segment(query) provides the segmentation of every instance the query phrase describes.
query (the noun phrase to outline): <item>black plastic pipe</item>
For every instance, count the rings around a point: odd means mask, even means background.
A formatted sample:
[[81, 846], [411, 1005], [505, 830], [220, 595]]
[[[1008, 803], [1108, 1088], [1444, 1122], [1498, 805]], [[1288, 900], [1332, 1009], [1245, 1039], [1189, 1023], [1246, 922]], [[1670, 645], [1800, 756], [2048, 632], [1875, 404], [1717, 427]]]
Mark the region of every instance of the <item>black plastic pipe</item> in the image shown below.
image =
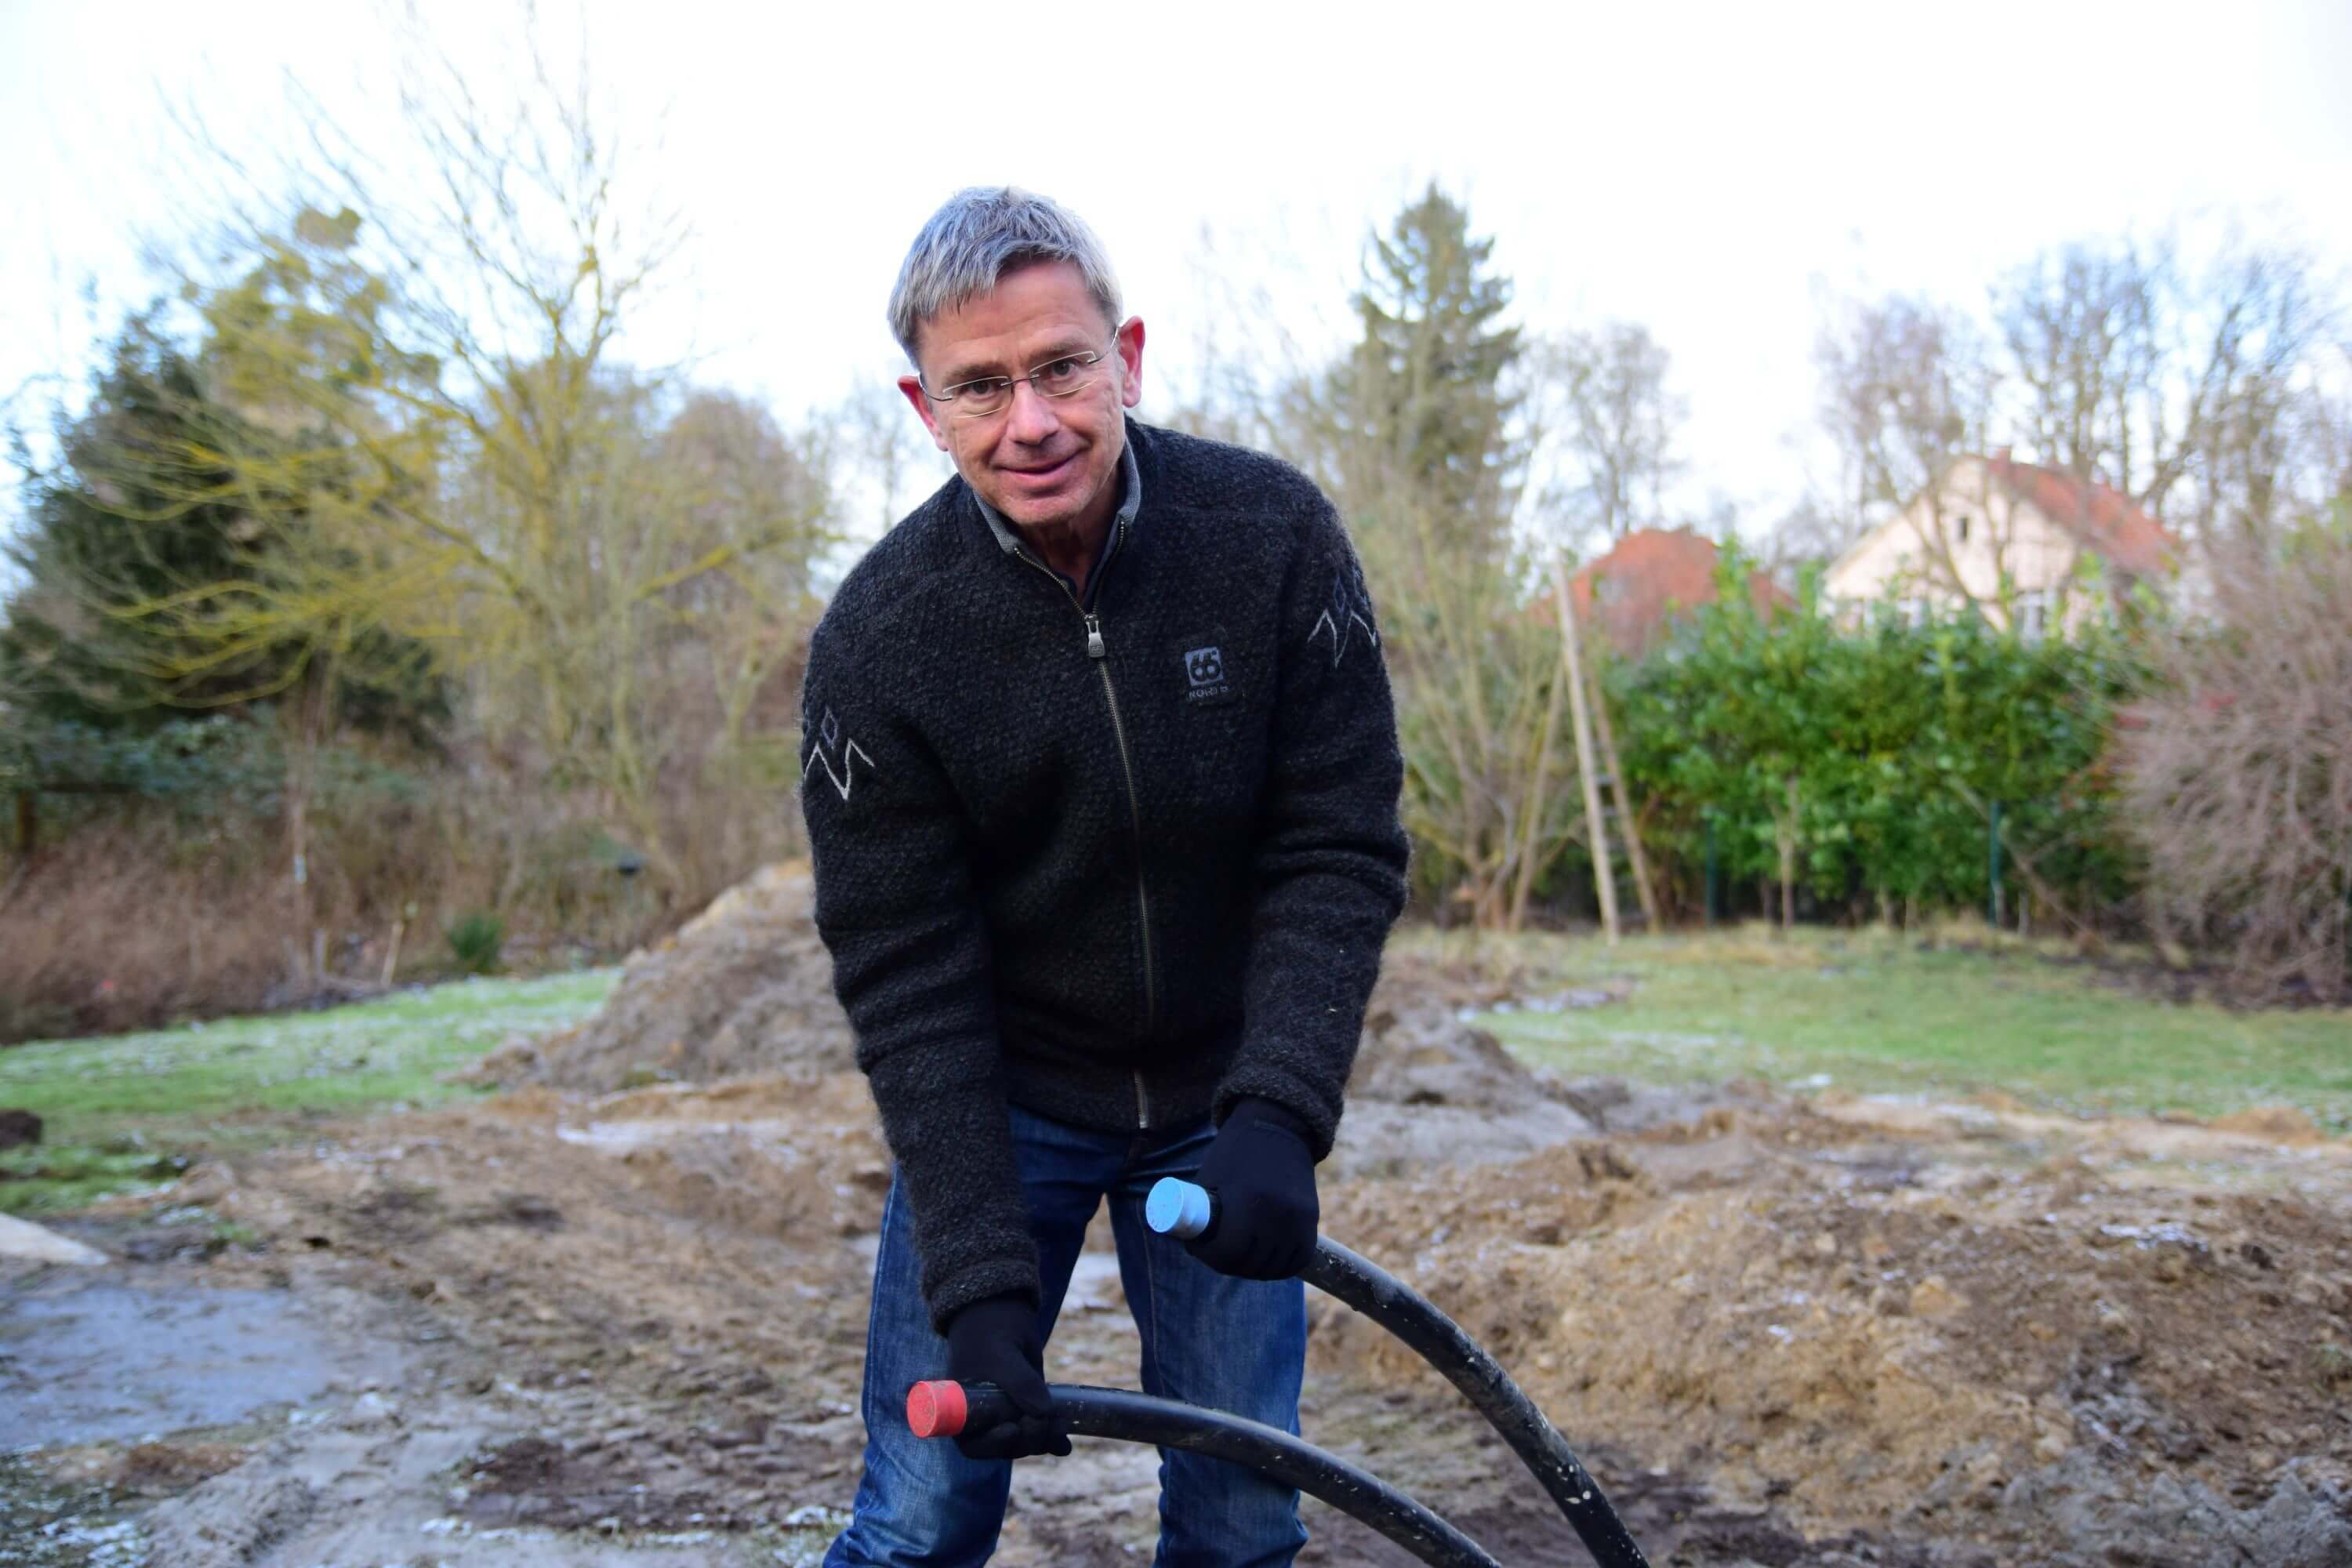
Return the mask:
[[[1388, 1538], [1432, 1568], [1501, 1568], [1477, 1543], [1418, 1502], [1367, 1472], [1284, 1431], [1234, 1415], [1123, 1390], [1053, 1384], [1048, 1389], [1069, 1434], [1144, 1443], [1198, 1453], [1243, 1465], [1327, 1503]], [[916, 1384], [908, 1394], [908, 1425], [919, 1437], [952, 1437], [969, 1424], [985, 1426], [1012, 1417], [1012, 1409], [1002, 1391], [989, 1384], [964, 1385], [945, 1380]]]
[[[1601, 1568], [1647, 1568], [1647, 1560], [1608, 1500], [1558, 1430], [1491, 1356], [1438, 1308], [1380, 1267], [1326, 1237], [1301, 1277], [1397, 1337], [1453, 1383], [1506, 1441], [1549, 1493]], [[1147, 1201], [1147, 1220], [1156, 1231], [1186, 1238], [1202, 1234], [1215, 1222], [1213, 1195], [1196, 1184], [1172, 1176], [1156, 1184]]]

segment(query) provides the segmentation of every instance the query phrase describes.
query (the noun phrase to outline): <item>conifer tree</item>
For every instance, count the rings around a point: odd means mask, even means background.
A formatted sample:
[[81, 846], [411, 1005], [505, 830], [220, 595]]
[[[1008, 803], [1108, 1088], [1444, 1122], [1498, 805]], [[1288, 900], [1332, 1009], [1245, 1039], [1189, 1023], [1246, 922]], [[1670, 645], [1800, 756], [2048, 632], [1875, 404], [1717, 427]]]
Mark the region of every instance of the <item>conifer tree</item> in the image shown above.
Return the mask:
[[[0, 620], [0, 657], [19, 722], [138, 734], [188, 716], [276, 699], [327, 677], [315, 664], [322, 646], [338, 645], [332, 703], [341, 723], [411, 732], [446, 710], [446, 694], [423, 647], [352, 617], [340, 633], [301, 616], [249, 615], [253, 605], [285, 598], [289, 583], [313, 567], [323, 547], [311, 516], [322, 498], [349, 490], [333, 475], [349, 461], [317, 430], [268, 437], [215, 395], [202, 349], [191, 356], [140, 318], [121, 332], [84, 409], [59, 426], [57, 462], [31, 474], [28, 528], [9, 551], [24, 577]], [[264, 441], [304, 452], [305, 494], [257, 491], [248, 458]]]
[[1492, 266], [1493, 241], [1472, 237], [1467, 211], [1433, 185], [1370, 243], [1356, 304], [1362, 337], [1329, 376], [1322, 404], [1323, 469], [1355, 531], [1381, 610], [1407, 766], [1403, 815], [1424, 852], [1418, 865], [1423, 892], [1483, 925], [1508, 925], [1522, 867], [1555, 858], [1566, 838], [1565, 797], [1544, 793], [1559, 645], [1549, 627], [1523, 613], [1532, 571], [1511, 530], [1528, 466], [1526, 436], [1513, 376], [1522, 352], [1517, 329], [1502, 324], [1511, 286]]
[[1498, 323], [1512, 297], [1508, 280], [1491, 270], [1493, 240], [1471, 237], [1467, 211], [1433, 185], [1399, 216], [1387, 236], [1374, 236], [1355, 304], [1363, 335], [1337, 376], [1338, 405], [1356, 425], [1356, 451], [1377, 463], [1385, 489], [1407, 484], [1449, 544], [1482, 559], [1496, 558], [1504, 547], [1525, 449], [1515, 425], [1519, 404], [1506, 380], [1522, 353], [1518, 330]]

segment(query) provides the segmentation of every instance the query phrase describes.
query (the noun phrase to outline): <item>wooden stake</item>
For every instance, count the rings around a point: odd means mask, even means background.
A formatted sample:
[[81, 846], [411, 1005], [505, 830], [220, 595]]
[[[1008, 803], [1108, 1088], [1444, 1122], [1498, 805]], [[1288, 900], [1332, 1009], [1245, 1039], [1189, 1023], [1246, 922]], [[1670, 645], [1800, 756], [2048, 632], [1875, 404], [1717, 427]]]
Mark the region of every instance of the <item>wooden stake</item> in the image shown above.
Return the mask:
[[1596, 668], [1592, 681], [1591, 699], [1598, 736], [1621, 826], [1625, 829], [1625, 847], [1647, 931], [1656, 932], [1663, 929], [1659, 909], [1634, 819], [1623, 768], [1614, 741], [1605, 689]]
[[1606, 942], [1613, 947], [1619, 940], [1620, 929], [1612, 863], [1597, 780], [1591, 728], [1587, 708], [1576, 627], [1563, 561], [1555, 561], [1553, 575], [1563, 656], [1566, 667], [1573, 730], [1578, 752], [1580, 777], [1584, 799], [1596, 888]]
[[1539, 734], [1538, 756], [1528, 804], [1516, 886], [1507, 921], [1507, 930], [1517, 932], [1524, 928], [1536, 873], [1543, 822], [1547, 813], [1547, 784], [1564, 681], [1555, 681], [1549, 696]]
[[381, 986], [388, 990], [393, 985], [404, 931], [405, 920], [404, 916], [395, 918], [392, 930], [381, 977]]

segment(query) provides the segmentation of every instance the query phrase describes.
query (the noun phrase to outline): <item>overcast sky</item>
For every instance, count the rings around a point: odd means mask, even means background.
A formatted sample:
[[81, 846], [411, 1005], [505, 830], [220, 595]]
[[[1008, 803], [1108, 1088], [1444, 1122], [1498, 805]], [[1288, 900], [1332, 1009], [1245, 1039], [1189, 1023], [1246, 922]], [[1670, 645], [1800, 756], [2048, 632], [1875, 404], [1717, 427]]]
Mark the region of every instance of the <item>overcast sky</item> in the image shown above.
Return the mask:
[[[695, 225], [686, 264], [626, 344], [647, 363], [696, 353], [701, 376], [768, 398], [786, 421], [896, 367], [882, 303], [911, 233], [960, 184], [1012, 182], [1055, 195], [1097, 227], [1156, 342], [1177, 350], [1201, 327], [1203, 226], [1218, 237], [1213, 268], [1244, 289], [1264, 283], [1305, 337], [1339, 332], [1364, 235], [1433, 177], [1464, 200], [1517, 286], [1519, 319], [1538, 331], [1620, 317], [1644, 321], [1670, 351], [1689, 405], [1690, 502], [1720, 490], [1765, 525], [1800, 494], [1813, 389], [1809, 353], [1822, 289], [1906, 289], [1974, 303], [1993, 276], [2051, 243], [2175, 223], [2208, 234], [2228, 216], [2352, 263], [2352, 4], [1730, 5], [1581, 8], [1527, 5], [782, 5], [640, 0], [586, 7], [592, 58], [640, 131], [662, 118], [659, 157], [640, 169]], [[168, 219], [176, 189], [169, 101], [193, 105], [231, 142], [261, 151], [286, 136], [282, 83], [290, 74], [366, 130], [386, 79], [381, 21], [361, 5], [255, 0], [171, 5], [92, 0], [0, 0], [0, 136], [13, 154], [0, 191], [0, 392], [83, 379], [92, 342], [155, 286], [139, 265], [139, 229]], [[512, 77], [482, 19], [508, 15], [499, 0], [426, 0], [422, 12], [488, 94]]]

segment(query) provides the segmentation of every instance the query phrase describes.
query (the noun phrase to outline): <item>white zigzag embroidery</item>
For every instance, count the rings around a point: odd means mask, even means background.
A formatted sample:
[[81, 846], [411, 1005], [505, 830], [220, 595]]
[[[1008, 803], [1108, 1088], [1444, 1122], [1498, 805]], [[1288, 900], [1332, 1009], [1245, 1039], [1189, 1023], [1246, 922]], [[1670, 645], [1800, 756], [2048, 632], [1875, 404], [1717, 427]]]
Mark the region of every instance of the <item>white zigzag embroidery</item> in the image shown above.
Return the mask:
[[[845, 803], [850, 798], [856, 774], [855, 759], [864, 758], [870, 771], [875, 765], [872, 759], [853, 739], [844, 743], [841, 727], [835, 711], [828, 707], [824, 711], [816, 739], [803, 763], [803, 777], [808, 775], [811, 763], [823, 762], [825, 773]], [[841, 746], [842, 767], [836, 772], [827, 749]]]
[[1328, 633], [1334, 644], [1333, 667], [1338, 668], [1357, 627], [1361, 627], [1368, 640], [1374, 646], [1378, 645], [1378, 637], [1370, 624], [1350, 607], [1348, 611], [1349, 624], [1344, 637], [1329, 608], [1323, 611], [1307, 640], [1310, 647], [1317, 637]]
[[1355, 631], [1360, 627], [1370, 646], [1378, 647], [1378, 635], [1371, 624], [1358, 609], [1358, 597], [1352, 591], [1348, 574], [1344, 570], [1335, 575], [1328, 605], [1321, 613], [1307, 641], [1310, 647], [1317, 637], [1328, 632], [1333, 644], [1332, 666], [1336, 670], [1352, 642]]
[[870, 770], [875, 766], [871, 757], [852, 739], [844, 746], [842, 769], [836, 773], [831, 759], [825, 755], [821, 742], [811, 747], [808, 759], [803, 763], [805, 774], [810, 762], [821, 762], [828, 776], [845, 802], [850, 798], [856, 772], [853, 759], [864, 759]]

